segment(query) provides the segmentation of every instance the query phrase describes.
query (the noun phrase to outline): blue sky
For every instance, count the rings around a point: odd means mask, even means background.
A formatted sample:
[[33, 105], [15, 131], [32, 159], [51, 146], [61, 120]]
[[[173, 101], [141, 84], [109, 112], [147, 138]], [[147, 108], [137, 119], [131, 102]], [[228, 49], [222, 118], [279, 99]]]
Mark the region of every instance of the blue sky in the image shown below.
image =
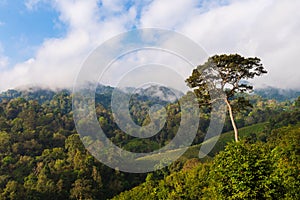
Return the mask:
[[116, 0], [16, 0], [12, 1], [6, 0], [0, 0], [0, 91], [25, 85], [41, 85], [52, 88], [71, 87], [87, 55], [103, 42], [116, 35], [136, 28], [154, 27], [174, 30], [183, 34], [200, 44], [210, 55], [225, 53], [239, 53], [245, 56], [256, 56], [261, 58], [269, 72], [266, 77], [255, 81], [258, 86], [274, 86], [284, 88], [300, 88], [300, 80], [298, 76], [300, 67], [297, 66], [300, 49], [300, 1], [296, 0], [285, 1], [277, 0], [146, 0], [139, 1], [129, 0], [124, 1]]
[[53, 9], [46, 4], [41, 4], [38, 9], [34, 9], [30, 10], [26, 7], [25, 2], [20, 0], [16, 0], [14, 1], [1, 1], [0, 6], [0, 20], [1, 24], [0, 29], [0, 39], [2, 46], [3, 50], [8, 57], [12, 65], [30, 58], [35, 55], [34, 54], [39, 45], [43, 42], [45, 38], [56, 37], [64, 37], [66, 29], [63, 24], [59, 21], [58, 16], [58, 12]]
[[[4, 51], [10, 62], [10, 67], [17, 63], [28, 59], [34, 56], [36, 50], [43, 42], [47, 38], [57, 38], [64, 37], [66, 33], [68, 24], [63, 23], [59, 18], [59, 12], [53, 7], [49, 1], [32, 1], [16, 0], [12, 1], [6, 0], [0, 0], [0, 39], [2, 47], [2, 51]], [[141, 9], [151, 2], [151, 0], [138, 2], [131, 0], [129, 0], [124, 2], [124, 10], [121, 12], [114, 13], [115, 16], [120, 15], [124, 12], [128, 11], [132, 6], [137, 6], [136, 22], [140, 19]], [[227, 5], [228, 1], [220, 0], [214, 3], [220, 6]], [[204, 3], [198, 0], [197, 6], [201, 7]], [[102, 7], [102, 2], [98, 0], [98, 6]], [[132, 28], [137, 28], [136, 24], [132, 24]], [[30, 6], [31, 2], [39, 2]], [[107, 16], [103, 15], [101, 19], [105, 19]]]

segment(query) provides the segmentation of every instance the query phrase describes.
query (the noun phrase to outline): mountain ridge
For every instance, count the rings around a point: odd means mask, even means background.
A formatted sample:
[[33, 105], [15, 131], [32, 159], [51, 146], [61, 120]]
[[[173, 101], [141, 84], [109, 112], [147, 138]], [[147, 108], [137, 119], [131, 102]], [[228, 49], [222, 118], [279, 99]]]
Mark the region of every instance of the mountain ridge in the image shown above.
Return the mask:
[[[164, 86], [152, 85], [148, 87], [142, 88], [126, 87], [122, 88], [118, 88], [120, 91], [134, 95], [138, 95], [140, 97], [144, 97], [144, 99], [154, 100], [166, 103], [173, 103], [184, 95], [184, 93], [180, 91], [173, 88], [169, 88]], [[9, 100], [10, 99], [20, 97], [24, 98], [28, 100], [37, 100], [41, 103], [50, 99], [58, 93], [66, 93], [71, 94], [73, 89], [64, 88], [66, 89], [54, 89], [38, 87], [29, 87], [27, 88], [22, 88], [10, 89], [6, 91], [0, 93], [0, 101], [3, 101], [5, 99]], [[294, 100], [300, 96], [300, 90], [292, 89], [284, 89], [269, 86], [262, 88], [254, 89], [253, 95], [258, 95], [266, 99], [274, 99], [280, 102], [290, 100]], [[96, 95], [105, 96], [110, 97], [115, 87], [99, 84], [98, 83], [96, 90]], [[36, 98], [41, 96], [42, 93], [43, 98]]]

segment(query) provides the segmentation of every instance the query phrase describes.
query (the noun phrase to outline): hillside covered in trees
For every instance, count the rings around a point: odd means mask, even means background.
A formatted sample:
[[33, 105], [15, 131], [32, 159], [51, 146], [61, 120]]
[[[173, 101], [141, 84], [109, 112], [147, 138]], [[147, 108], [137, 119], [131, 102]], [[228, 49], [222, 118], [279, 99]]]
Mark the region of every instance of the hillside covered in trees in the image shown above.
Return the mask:
[[[133, 174], [125, 173], [106, 167], [89, 154], [84, 147], [76, 132], [72, 116], [72, 95], [66, 90], [56, 92], [48, 90], [22, 91], [14, 91], [1, 93], [0, 114], [0, 199], [107, 199], [111, 198], [120, 199], [227, 199], [285, 199], [299, 199], [299, 144], [300, 98], [295, 101], [278, 102], [274, 100], [267, 100], [255, 95], [248, 96], [254, 107], [235, 114], [238, 128], [246, 127], [244, 134], [241, 128], [242, 143], [237, 144], [229, 142], [233, 140], [233, 135], [226, 133], [232, 130], [230, 120], [226, 119], [223, 136], [213, 152], [205, 159], [200, 160], [197, 156], [198, 148], [204, 138], [209, 122], [209, 113], [203, 109], [200, 122], [200, 128], [194, 142], [195, 146], [191, 147], [180, 159], [168, 167], [148, 174]], [[111, 88], [105, 87], [96, 96], [96, 110], [99, 122], [108, 136], [114, 143], [127, 150], [139, 152], [148, 152], [168, 143], [175, 136], [180, 118], [178, 103], [159, 102], [166, 104], [168, 115], [167, 122], [163, 129], [156, 135], [148, 139], [137, 139], [123, 133], [114, 122], [109, 105]], [[130, 111], [137, 124], [147, 124], [150, 118], [146, 115], [148, 106], [158, 101], [147, 97], [137, 95], [132, 100]], [[129, 191], [116, 196], [125, 189]]]

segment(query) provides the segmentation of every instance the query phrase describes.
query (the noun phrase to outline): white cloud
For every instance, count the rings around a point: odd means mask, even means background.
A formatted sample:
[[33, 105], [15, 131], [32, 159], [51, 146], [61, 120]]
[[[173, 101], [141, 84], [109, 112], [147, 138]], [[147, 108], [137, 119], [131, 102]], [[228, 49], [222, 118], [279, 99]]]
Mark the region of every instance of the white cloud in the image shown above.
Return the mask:
[[[269, 72], [267, 76], [257, 79], [256, 83], [261, 85], [265, 84], [281, 87], [290, 87], [299, 88], [300, 83], [298, 61], [298, 55], [300, 51], [300, 20], [300, 11], [300, 1], [296, 0], [285, 1], [275, 0], [251, 0], [205, 1], [200, 8], [198, 0], [157, 0], [149, 1], [135, 2], [133, 6], [127, 9], [129, 1], [105, 0], [100, 1], [94, 0], [27, 0], [25, 5], [30, 9], [34, 9], [41, 2], [47, 2], [60, 13], [59, 18], [63, 24], [68, 27], [66, 36], [61, 38], [49, 38], [39, 47], [35, 56], [27, 61], [16, 65], [11, 69], [0, 73], [0, 90], [27, 84], [41, 84], [53, 87], [71, 87], [81, 65], [88, 54], [102, 42], [119, 33], [128, 30], [135, 25], [139, 27], [158, 27], [176, 30], [188, 36], [203, 46], [210, 55], [224, 53], [239, 53], [245, 56], [256, 56], [261, 58], [263, 63], [267, 68]], [[5, 64], [6, 57], [0, 56], [0, 62]]]
[[[51, 5], [60, 13], [59, 19], [68, 26], [68, 31], [65, 37], [61, 38], [53, 38], [45, 39], [45, 41], [39, 48], [34, 58], [32, 58], [27, 61], [16, 65], [11, 69], [0, 73], [0, 90], [17, 87], [24, 85], [32, 85], [47, 86], [51, 88], [64, 87], [71, 87], [84, 60], [90, 52], [102, 42], [119, 33], [126, 30], [126, 25], [133, 23], [133, 19], [135, 18], [135, 13], [133, 8], [129, 10], [129, 12], [116, 16], [112, 13], [105, 11], [109, 17], [102, 20], [99, 17], [104, 8], [98, 7], [98, 0], [72, 0], [56, 1], [51, 1]], [[34, 1], [31, 6], [35, 6], [38, 1]]]
[[8, 59], [9, 61], [8, 57], [1, 55], [0, 56], [0, 70], [3, 69], [5, 69], [8, 65], [9, 63]]
[[111, 10], [109, 11], [111, 12], [122, 12], [124, 8], [124, 4], [128, 2], [125, 1], [113, 0], [103, 0], [101, 1], [103, 8]]
[[298, 12], [300, 8], [300, 1], [294, 0], [289, 1], [271, 0], [245, 0], [241, 1], [233, 0], [224, 6], [218, 6], [218, 4], [210, 4], [208, 1], [202, 9], [196, 8], [191, 0], [184, 6], [176, 1], [156, 0], [146, 8], [141, 20], [141, 24], [145, 26], [163, 27], [171, 29], [176, 27], [176, 30], [188, 36], [196, 41], [204, 47], [210, 55], [225, 53], [239, 53], [245, 56], [256, 56], [262, 59], [262, 63], [266, 66], [269, 72], [267, 76], [255, 80], [256, 85], [271, 85], [281, 87], [300, 88], [300, 78], [299, 80], [300, 68], [297, 66], [300, 49], [300, 20], [300, 13]]
[[141, 26], [146, 27], [165, 27], [174, 28], [179, 27], [177, 26], [186, 22], [186, 21], [190, 16], [194, 9], [197, 4], [197, 1], [193, 0], [154, 0], [150, 5], [145, 7], [142, 12], [141, 17]]
[[38, 4], [42, 2], [44, 2], [47, 0], [25, 0], [24, 4], [28, 10], [32, 10], [36, 9]]

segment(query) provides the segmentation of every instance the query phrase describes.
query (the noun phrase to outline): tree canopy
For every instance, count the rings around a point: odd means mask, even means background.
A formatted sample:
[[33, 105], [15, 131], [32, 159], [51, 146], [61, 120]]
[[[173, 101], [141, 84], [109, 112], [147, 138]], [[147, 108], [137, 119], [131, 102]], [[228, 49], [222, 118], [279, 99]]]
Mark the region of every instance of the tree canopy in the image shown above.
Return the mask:
[[[228, 55], [224, 54], [222, 55], [216, 55], [209, 58], [204, 64], [197, 66], [197, 68], [193, 70], [192, 75], [186, 79], [186, 81], [189, 87], [193, 88], [198, 98], [201, 105], [210, 105], [212, 100], [209, 87], [212, 87], [208, 84], [214, 83], [214, 88], [217, 88], [226, 94], [223, 100], [224, 100], [227, 106], [232, 124], [235, 132], [235, 140], [238, 141], [238, 131], [234, 119], [232, 107], [233, 102], [233, 97], [238, 93], [252, 92], [253, 86], [246, 82], [248, 79], [252, 79], [257, 76], [267, 73], [262, 64], [260, 59], [256, 57], [245, 58], [240, 55], [236, 54], [232, 54]], [[241, 109], [247, 106], [250, 106], [250, 103], [243, 97], [238, 97], [235, 102], [236, 108]], [[217, 79], [219, 78], [222, 80], [219, 82], [215, 82], [210, 79]], [[213, 75], [214, 72], [217, 75]]]

